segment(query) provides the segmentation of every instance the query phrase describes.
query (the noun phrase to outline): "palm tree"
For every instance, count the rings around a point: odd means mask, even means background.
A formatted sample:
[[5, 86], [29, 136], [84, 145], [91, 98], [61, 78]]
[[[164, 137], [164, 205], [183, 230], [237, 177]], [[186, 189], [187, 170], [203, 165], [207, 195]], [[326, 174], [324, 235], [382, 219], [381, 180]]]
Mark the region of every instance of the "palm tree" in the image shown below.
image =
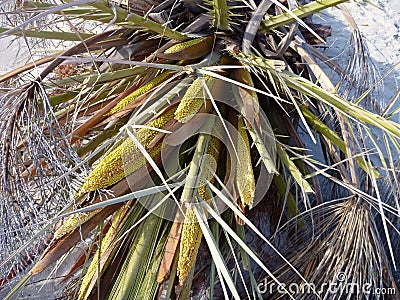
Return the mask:
[[[55, 1], [18, 2], [6, 12], [1, 36], [21, 36], [27, 40], [32, 61], [0, 77], [6, 88], [0, 99], [1, 231], [0, 236], [2, 287], [16, 283], [4, 299], [16, 298], [26, 284], [47, 269], [54, 269], [65, 259], [71, 268], [63, 280], [71, 280], [64, 297], [75, 299], [187, 299], [191, 296], [208, 298], [305, 299], [377, 299], [382, 296], [370, 291], [386, 291], [393, 300], [398, 295], [399, 193], [396, 158], [399, 153], [400, 124], [392, 119], [397, 111], [390, 106], [380, 108], [374, 96], [375, 79], [357, 28], [349, 15], [356, 57], [344, 71], [333, 63], [328, 64], [343, 77], [338, 90], [317, 62], [326, 58], [316, 45], [329, 36], [329, 27], [312, 23], [311, 15], [346, 0], [321, 0], [304, 3], [272, 0], [252, 1], [155, 1], [109, 2], [101, 0]], [[78, 259], [67, 257], [77, 245]]]

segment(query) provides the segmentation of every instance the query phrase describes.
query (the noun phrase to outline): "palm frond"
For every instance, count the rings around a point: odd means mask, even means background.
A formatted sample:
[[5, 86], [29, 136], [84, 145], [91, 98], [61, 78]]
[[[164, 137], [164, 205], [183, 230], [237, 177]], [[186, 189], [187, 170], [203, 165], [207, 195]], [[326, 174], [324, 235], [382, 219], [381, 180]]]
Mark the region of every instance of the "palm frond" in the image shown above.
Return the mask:
[[[63, 281], [71, 281], [69, 297], [81, 299], [101, 298], [132, 299], [186, 298], [190, 297], [275, 299], [344, 298], [362, 299], [364, 295], [324, 289], [326, 283], [396, 289], [398, 279], [399, 185], [397, 158], [400, 152], [400, 124], [393, 118], [395, 98], [382, 113], [373, 97], [374, 68], [369, 67], [366, 49], [353, 21], [353, 45], [357, 55], [347, 68], [340, 69], [342, 84], [337, 89], [317, 61], [325, 55], [310, 45], [329, 37], [329, 28], [313, 24], [310, 15], [346, 0], [321, 0], [308, 3], [288, 1], [163, 1], [154, 0], [122, 1], [84, 0], [62, 3], [58, 1], [27, 1], [18, 11], [7, 6], [9, 18], [1, 18], [0, 37], [21, 37], [29, 46], [31, 63], [2, 75], [0, 81], [9, 91], [0, 95], [0, 169], [0, 221], [2, 226], [0, 237], [0, 287], [14, 284], [13, 277], [23, 278], [6, 297], [13, 297], [24, 290], [24, 286], [52, 267], [51, 278], [62, 261], [71, 265]], [[68, 254], [77, 246], [83, 246], [79, 259], [70, 261]], [[309, 290], [308, 294], [290, 289], [290, 283]], [[280, 288], [265, 294], [262, 286]], [[374, 107], [364, 104], [368, 94]]]

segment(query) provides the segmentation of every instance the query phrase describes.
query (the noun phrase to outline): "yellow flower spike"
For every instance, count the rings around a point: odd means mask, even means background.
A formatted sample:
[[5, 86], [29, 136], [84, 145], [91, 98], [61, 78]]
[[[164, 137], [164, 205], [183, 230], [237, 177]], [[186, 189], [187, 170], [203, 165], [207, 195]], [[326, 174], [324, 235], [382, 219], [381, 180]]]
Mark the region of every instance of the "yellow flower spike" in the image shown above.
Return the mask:
[[97, 209], [92, 211], [74, 214], [68, 217], [66, 221], [58, 228], [54, 235], [54, 239], [58, 239], [65, 235], [70, 233], [87, 221], [92, 217], [102, 210], [103, 209]]
[[111, 115], [118, 112], [124, 108], [129, 104], [133, 102], [136, 98], [146, 93], [165, 80], [171, 75], [169, 72], [164, 72], [162, 73], [140, 87], [124, 98], [107, 114]]
[[[202, 237], [202, 231], [192, 207], [186, 212], [183, 226], [178, 261], [178, 268], [177, 268], [179, 280], [181, 284], [185, 281], [192, 267], [194, 266]], [[199, 183], [198, 192], [201, 198], [205, 201], [209, 202], [211, 197], [207, 189], [204, 179], [214, 183], [214, 177], [213, 172], [217, 171], [217, 164], [219, 159], [220, 151], [222, 143], [217, 137], [211, 136], [208, 142], [206, 153], [207, 154], [203, 163], [203, 167], [201, 171], [201, 178]]]
[[179, 279], [180, 285], [184, 282], [188, 275], [195, 262], [201, 241], [202, 237], [202, 231], [196, 216], [193, 208], [189, 208], [185, 215], [185, 221], [183, 226], [181, 239], [179, 256], [178, 261], [177, 272]]
[[[267, 170], [271, 175], [275, 173], [277, 174], [278, 172], [275, 165], [275, 146], [265, 144], [266, 140], [256, 128], [261, 128], [261, 119], [259, 114], [260, 108], [258, 97], [256, 92], [252, 90], [234, 86], [233, 90], [236, 101], [239, 107], [249, 134]], [[254, 88], [254, 85], [251, 74], [246, 68], [241, 68], [234, 71], [234, 79], [251, 87]], [[263, 123], [264, 123], [263, 128], [268, 131], [267, 135], [273, 136], [273, 132], [268, 120], [264, 118]], [[274, 145], [275, 141], [271, 144]]]
[[236, 147], [238, 155], [238, 161], [236, 165], [236, 182], [240, 198], [243, 204], [248, 206], [252, 209], [254, 197], [255, 191], [255, 182], [251, 159], [250, 147], [248, 138], [243, 118], [243, 116], [238, 116], [238, 138]]
[[213, 176], [213, 172], [216, 172], [222, 143], [217, 137], [211, 136], [207, 146], [207, 154], [203, 163], [202, 175], [199, 183], [198, 192], [201, 197], [204, 201], [210, 201], [210, 196], [206, 187], [205, 179], [213, 183], [215, 180]]
[[167, 49], [164, 53], [169, 54], [176, 53], [183, 50], [195, 45], [197, 45], [205, 40], [207, 38], [200, 38], [196, 39], [193, 39], [185, 42], [179, 43], [176, 44]]
[[[108, 187], [123, 179], [126, 176], [136, 171], [146, 164], [146, 159], [145, 158], [132, 139], [127, 138], [118, 146], [107, 155], [100, 162], [88, 176], [77, 195], [79, 196], [88, 192]], [[174, 107], [165, 112], [159, 117], [146, 126], [157, 128], [162, 128], [173, 119], [174, 113], [176, 108]], [[140, 143], [146, 147], [154, 139], [159, 132], [148, 128], [142, 128], [137, 133], [137, 138]], [[151, 157], [155, 157], [161, 150], [163, 146], [162, 142], [148, 150], [148, 152]]]
[[[203, 86], [201, 79], [197, 78], [190, 86], [184, 95], [175, 113], [175, 119], [182, 123], [186, 123], [187, 122], [196, 115], [204, 103], [204, 99], [209, 98], [207, 93]], [[203, 76], [204, 80], [206, 84], [210, 91], [214, 85], [215, 81], [215, 78], [207, 76]]]
[[214, 44], [214, 36], [207, 36], [209, 37], [197, 38], [184, 42], [178, 43], [172, 46], [163, 52], [157, 53], [157, 57], [168, 59], [176, 60], [195, 59], [203, 56], [207, 54], [211, 51]]

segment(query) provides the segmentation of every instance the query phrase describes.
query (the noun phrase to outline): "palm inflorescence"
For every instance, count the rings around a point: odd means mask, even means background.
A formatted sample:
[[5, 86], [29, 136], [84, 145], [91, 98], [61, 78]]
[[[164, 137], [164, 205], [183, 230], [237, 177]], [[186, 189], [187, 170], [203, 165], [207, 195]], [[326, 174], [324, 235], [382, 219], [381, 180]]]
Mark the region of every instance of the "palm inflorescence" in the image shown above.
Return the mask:
[[[30, 62], [1, 76], [0, 113], [0, 162], [1, 168], [0, 203], [0, 289], [14, 288], [4, 297], [13, 298], [24, 293], [23, 286], [63, 261], [69, 266], [63, 278], [68, 284], [62, 295], [71, 299], [189, 299], [190, 295], [198, 298], [269, 299], [343, 299], [347, 297], [378, 299], [377, 295], [343, 289], [329, 289], [328, 282], [342, 287], [350, 284], [397, 291], [398, 279], [399, 188], [396, 157], [399, 153], [400, 124], [393, 119], [397, 112], [377, 101], [373, 67], [365, 65], [367, 52], [356, 51], [357, 58], [345, 69], [328, 59], [319, 46], [330, 34], [329, 26], [313, 23], [312, 15], [346, 0], [290, 1], [267, 0], [235, 1], [218, 0], [200, 1], [126, 1], [82, 0], [78, 1], [28, 1], [10, 4], [3, 9], [2, 36], [20, 37], [29, 44]], [[341, 78], [339, 86], [335, 86], [325, 72], [330, 65]], [[353, 21], [353, 42], [359, 46], [363, 41]]]

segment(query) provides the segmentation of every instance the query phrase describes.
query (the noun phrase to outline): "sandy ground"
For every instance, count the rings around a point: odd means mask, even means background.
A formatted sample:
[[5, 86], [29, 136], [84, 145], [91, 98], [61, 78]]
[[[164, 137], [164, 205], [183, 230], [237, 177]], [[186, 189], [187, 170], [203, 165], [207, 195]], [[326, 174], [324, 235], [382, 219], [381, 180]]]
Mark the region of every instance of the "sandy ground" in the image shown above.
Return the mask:
[[23, 64], [23, 60], [22, 60], [17, 57], [26, 57], [26, 54], [24, 50], [19, 50], [16, 43], [12, 43], [12, 38], [2, 38], [4, 39], [0, 39], [0, 75], [14, 68]]
[[[386, 73], [390, 68], [400, 61], [400, 1], [396, 0], [370, 0], [377, 5], [377, 7], [354, 2], [346, 5], [351, 12], [364, 36], [367, 43], [372, 61], [375, 63], [382, 75]], [[337, 8], [332, 8], [314, 17], [316, 23], [330, 24], [333, 30], [332, 35], [333, 37], [328, 40], [326, 54], [340, 64], [344, 64], [349, 58], [346, 50], [348, 46], [347, 43], [350, 33], [341, 12]], [[62, 288], [59, 284], [59, 280], [52, 280], [43, 288], [43, 281], [49, 274], [42, 274], [41, 278], [35, 278], [31, 284], [26, 289], [19, 299], [56, 299], [60, 294]], [[22, 56], [24, 52], [18, 52], [17, 44], [9, 45], [9, 40], [0, 39], [0, 75], [11, 69], [21, 64], [25, 60], [17, 58]], [[388, 102], [395, 94], [399, 87], [400, 79], [400, 67], [396, 67], [392, 72], [384, 81], [382, 102]], [[0, 299], [4, 296], [4, 290], [0, 292]], [[60, 275], [64, 272], [60, 270]]]
[[[345, 5], [349, 10], [356, 22], [365, 40], [369, 50], [370, 58], [378, 68], [382, 76], [392, 68], [396, 63], [400, 62], [400, 1], [396, 0], [371, 0], [377, 6], [354, 2]], [[338, 8], [331, 8], [318, 16], [324, 21], [321, 22], [326, 22], [332, 26], [332, 37], [328, 42], [329, 48], [325, 53], [336, 61], [343, 64], [349, 59], [346, 52], [347, 43], [350, 33], [348, 27], [343, 25], [346, 24], [344, 16]], [[399, 87], [400, 81], [400, 66], [397, 66], [388, 76], [384, 81], [383, 90], [384, 97], [383, 102], [387, 102], [392, 98]], [[313, 20], [317, 20], [316, 16]]]

